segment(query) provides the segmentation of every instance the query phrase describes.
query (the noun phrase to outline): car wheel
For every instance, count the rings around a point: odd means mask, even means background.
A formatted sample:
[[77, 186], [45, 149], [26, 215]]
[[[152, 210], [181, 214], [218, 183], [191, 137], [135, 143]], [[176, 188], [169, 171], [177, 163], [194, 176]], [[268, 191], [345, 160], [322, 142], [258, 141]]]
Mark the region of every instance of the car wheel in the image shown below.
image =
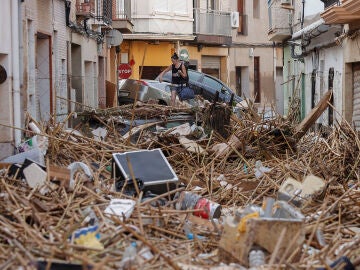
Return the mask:
[[160, 105], [167, 105], [167, 103], [163, 100], [159, 100], [158, 103]]

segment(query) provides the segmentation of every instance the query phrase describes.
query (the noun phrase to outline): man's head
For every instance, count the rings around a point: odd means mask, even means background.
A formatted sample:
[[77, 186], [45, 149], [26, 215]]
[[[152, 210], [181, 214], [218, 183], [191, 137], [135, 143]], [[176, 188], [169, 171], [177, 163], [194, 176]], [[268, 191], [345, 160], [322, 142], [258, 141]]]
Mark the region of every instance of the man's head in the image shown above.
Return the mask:
[[176, 52], [171, 56], [172, 61], [173, 60], [179, 60], [179, 58]]

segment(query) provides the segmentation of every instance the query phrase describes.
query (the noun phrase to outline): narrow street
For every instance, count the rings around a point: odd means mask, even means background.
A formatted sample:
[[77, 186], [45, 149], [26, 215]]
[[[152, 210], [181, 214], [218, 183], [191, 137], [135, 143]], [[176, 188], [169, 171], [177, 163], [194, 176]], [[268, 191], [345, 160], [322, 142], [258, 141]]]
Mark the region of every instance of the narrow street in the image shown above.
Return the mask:
[[170, 269], [195, 270], [360, 270], [360, 0], [30, 0], [1, 0], [0, 25], [0, 270], [153, 270]]

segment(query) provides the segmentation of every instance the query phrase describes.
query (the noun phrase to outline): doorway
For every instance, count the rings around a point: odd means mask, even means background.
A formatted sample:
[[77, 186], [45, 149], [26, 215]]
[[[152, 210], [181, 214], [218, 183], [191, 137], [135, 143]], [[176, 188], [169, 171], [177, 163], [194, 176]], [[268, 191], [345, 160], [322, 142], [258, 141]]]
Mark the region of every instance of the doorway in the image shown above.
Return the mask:
[[48, 121], [53, 110], [52, 76], [51, 67], [52, 58], [51, 55], [51, 40], [50, 36], [41, 33], [37, 33], [36, 44], [36, 83], [36, 119], [42, 121]]
[[254, 91], [255, 103], [260, 103], [261, 101], [260, 83], [260, 57], [254, 57]]

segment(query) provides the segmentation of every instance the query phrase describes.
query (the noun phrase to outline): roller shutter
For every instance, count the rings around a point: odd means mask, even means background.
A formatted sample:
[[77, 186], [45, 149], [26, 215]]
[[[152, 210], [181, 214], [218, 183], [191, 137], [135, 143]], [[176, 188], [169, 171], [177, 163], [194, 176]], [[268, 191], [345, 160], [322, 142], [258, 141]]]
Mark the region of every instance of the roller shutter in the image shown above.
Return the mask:
[[357, 130], [360, 130], [360, 63], [354, 63], [353, 66], [353, 123], [354, 123]]
[[202, 68], [215, 69], [221, 70], [220, 69], [220, 57], [214, 56], [202, 56]]

